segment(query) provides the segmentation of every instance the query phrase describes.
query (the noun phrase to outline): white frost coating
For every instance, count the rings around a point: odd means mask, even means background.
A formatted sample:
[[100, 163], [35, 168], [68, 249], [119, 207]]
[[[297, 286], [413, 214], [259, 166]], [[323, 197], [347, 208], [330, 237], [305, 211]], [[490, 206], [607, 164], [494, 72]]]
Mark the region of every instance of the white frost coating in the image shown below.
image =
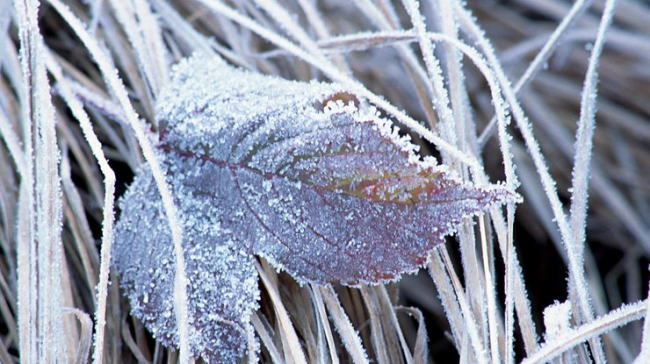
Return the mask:
[[546, 340], [548, 341], [556, 339], [565, 332], [571, 329], [570, 321], [571, 319], [571, 304], [568, 300], [562, 303], [555, 302], [555, 303], [545, 308], [543, 313], [544, 317], [544, 323], [546, 330]]
[[[198, 55], [175, 66], [172, 83], [161, 94], [157, 107], [160, 136], [157, 155], [171, 189], [185, 236], [183, 248], [187, 265], [190, 352], [211, 362], [233, 362], [245, 352], [251, 316], [259, 298], [253, 255], [264, 256], [275, 268], [285, 270], [300, 283], [340, 282], [348, 285], [375, 284], [398, 279], [401, 274], [414, 271], [427, 262], [429, 251], [455, 230], [462, 219], [501, 203], [518, 201], [518, 197], [503, 186], [475, 187], [461, 183], [431, 158], [422, 161], [407, 138], [400, 136], [394, 126], [361, 100], [357, 105], [342, 100], [357, 97], [337, 84], [293, 82], [234, 69], [213, 58]], [[122, 217], [116, 226], [115, 264], [133, 306], [133, 312], [165, 345], [178, 345], [178, 336], [170, 298], [174, 271], [171, 236], [168, 226], [159, 222], [165, 215], [149, 166], [142, 169], [122, 202]]]

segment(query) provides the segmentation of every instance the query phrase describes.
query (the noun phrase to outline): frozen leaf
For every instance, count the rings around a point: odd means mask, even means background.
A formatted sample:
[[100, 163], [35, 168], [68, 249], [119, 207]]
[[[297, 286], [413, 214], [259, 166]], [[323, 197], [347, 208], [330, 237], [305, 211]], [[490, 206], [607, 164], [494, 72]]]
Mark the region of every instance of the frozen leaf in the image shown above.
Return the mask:
[[[363, 101], [336, 84], [294, 82], [238, 70], [206, 57], [194, 57], [177, 65], [172, 82], [158, 100], [158, 118], [160, 126], [159, 156], [179, 210], [184, 231], [184, 252], [187, 265], [191, 351], [211, 362], [231, 362], [243, 355], [250, 314], [257, 306], [258, 290], [253, 258], [258, 254], [302, 283], [374, 284], [396, 279], [402, 274], [414, 271], [427, 262], [428, 253], [464, 219], [497, 204], [517, 200], [517, 195], [498, 185], [483, 189], [460, 183], [432, 159], [420, 159], [408, 139], [399, 136], [397, 129]], [[171, 238], [158, 192], [148, 167], [142, 168], [122, 202], [122, 216], [116, 227], [115, 264], [132, 304], [132, 312], [166, 345], [178, 344], [173, 308], [174, 259]]]
[[[247, 255], [232, 241], [228, 241], [231, 232], [221, 228], [218, 222], [204, 216], [195, 216], [192, 212], [191, 202], [181, 188], [175, 188], [175, 197], [183, 212], [181, 218], [185, 234], [184, 249], [188, 287], [190, 339], [192, 351], [216, 362], [233, 362], [242, 352], [250, 313], [257, 307], [258, 294], [257, 278], [252, 256]], [[176, 344], [179, 340], [173, 308], [174, 269], [174, 255], [171, 235], [156, 185], [149, 169], [145, 166], [122, 201], [122, 212], [120, 220], [116, 227], [116, 240], [114, 260], [121, 277], [121, 283], [130, 298], [132, 314], [140, 319], [158, 340], [167, 345]], [[194, 201], [194, 206], [200, 208], [200, 201]]]

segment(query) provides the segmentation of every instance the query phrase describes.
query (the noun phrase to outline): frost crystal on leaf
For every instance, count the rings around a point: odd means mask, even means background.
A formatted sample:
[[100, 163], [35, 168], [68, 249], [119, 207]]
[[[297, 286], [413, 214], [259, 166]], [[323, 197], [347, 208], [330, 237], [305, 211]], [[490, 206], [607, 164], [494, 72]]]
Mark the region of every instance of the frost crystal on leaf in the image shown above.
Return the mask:
[[[517, 200], [517, 195], [499, 186], [482, 189], [460, 183], [431, 159], [421, 160], [415, 153], [415, 147], [373, 109], [336, 84], [294, 82], [235, 69], [206, 56], [195, 56], [178, 64], [171, 83], [157, 102], [160, 129], [159, 155], [181, 216], [185, 238], [183, 246], [187, 266], [191, 352], [209, 362], [233, 362], [244, 354], [250, 315], [256, 309], [259, 296], [253, 255], [261, 255], [278, 269], [285, 270], [301, 283], [375, 284], [396, 279], [402, 274], [414, 271], [427, 262], [428, 253], [465, 218], [504, 202]], [[122, 216], [117, 224], [114, 261], [132, 305], [132, 311], [164, 345], [177, 345], [178, 338], [173, 306], [174, 256], [170, 230], [166, 223], [162, 203], [150, 170], [145, 165], [121, 202]]]

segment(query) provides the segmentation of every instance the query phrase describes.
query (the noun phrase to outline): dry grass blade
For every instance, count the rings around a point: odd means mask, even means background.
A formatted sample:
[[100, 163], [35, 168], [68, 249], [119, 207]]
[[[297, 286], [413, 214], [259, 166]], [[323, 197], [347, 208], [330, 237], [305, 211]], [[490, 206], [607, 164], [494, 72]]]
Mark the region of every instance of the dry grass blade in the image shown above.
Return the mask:
[[52, 58], [48, 57], [48, 68], [58, 82], [61, 95], [67, 103], [76, 118], [79, 122], [85, 137], [89, 144], [104, 176], [104, 199], [102, 227], [102, 246], [100, 258], [101, 263], [99, 277], [100, 277], [97, 302], [96, 329], [95, 341], [97, 345], [95, 357], [97, 361], [101, 363], [103, 349], [105, 326], [105, 319], [108, 289], [109, 269], [112, 245], [114, 214], [113, 216], [115, 185], [116, 177], [103, 153], [101, 143], [94, 132], [89, 118], [80, 102], [74, 97], [63, 76], [61, 71]]
[[415, 364], [421, 364], [429, 362], [428, 338], [423, 315], [421, 311], [417, 309], [408, 307], [396, 307], [396, 311], [403, 311], [410, 315], [414, 317], [418, 323], [418, 328], [416, 334], [416, 340], [413, 351], [413, 359]]
[[383, 331], [383, 327], [381, 317], [379, 314], [379, 305], [376, 301], [376, 297], [370, 292], [370, 289], [366, 287], [362, 287], [361, 292], [367, 307], [370, 309], [369, 315], [370, 313], [371, 336], [373, 347], [378, 363], [382, 364], [389, 363], [389, 359], [388, 346]]
[[59, 151], [56, 138], [54, 109], [50, 97], [50, 87], [44, 64], [45, 52], [37, 21], [38, 2], [16, 1], [17, 22], [21, 28], [21, 51], [23, 79], [22, 102], [23, 132], [31, 141], [25, 145], [25, 154], [24, 185], [26, 207], [21, 209], [21, 228], [28, 229], [19, 247], [20, 282], [19, 305], [24, 308], [19, 316], [22, 349], [31, 352], [27, 362], [31, 360], [59, 361], [67, 360], [68, 356], [64, 343], [65, 335], [61, 313], [62, 289], [62, 253], [60, 229], [61, 209], [58, 163]]
[[312, 286], [311, 292], [314, 296], [314, 303], [316, 307], [317, 314], [319, 325], [321, 325], [326, 337], [328, 350], [330, 354], [330, 359], [333, 364], [338, 364], [338, 357], [336, 353], [336, 347], [334, 342], [334, 338], [331, 330], [325, 307], [325, 304], [322, 295], [318, 286]]
[[73, 356], [75, 364], [80, 364], [88, 362], [93, 336], [92, 331], [92, 320], [89, 315], [82, 311], [77, 309], [71, 309], [67, 308], [63, 310], [65, 314], [73, 314], [79, 322], [81, 328], [79, 338], [76, 349]]
[[369, 363], [366, 352], [365, 351], [358, 335], [355, 331], [339, 302], [336, 294], [331, 287], [318, 287], [323, 298], [337, 330], [346, 349], [355, 363]]
[[[187, 307], [186, 278], [184, 277], [185, 265], [181, 246], [182, 236], [181, 227], [177, 220], [177, 215], [171, 195], [153, 151], [153, 147], [141, 128], [139, 119], [132, 107], [123, 84], [114, 72], [114, 68], [102, 50], [80, 22], [65, 5], [55, 0], [50, 0], [52, 4], [74, 30], [93, 56], [103, 74], [105, 80], [124, 111], [130, 125], [135, 133], [146, 158], [152, 167], [153, 173], [162, 196], [175, 247], [176, 268], [175, 293], [175, 303], [181, 345], [180, 352], [182, 364], [189, 362], [189, 356], [187, 320]], [[97, 363], [102, 363], [103, 350], [96, 350], [95, 359]]]
[[280, 353], [273, 341], [270, 334], [269, 334], [268, 330], [262, 322], [257, 314], [254, 314], [251, 320], [257, 334], [266, 348], [272, 363], [279, 363], [283, 362], [283, 357]]
[[529, 364], [546, 362], [556, 357], [574, 346], [632, 321], [641, 319], [645, 315], [646, 301], [643, 301], [620, 308], [587, 324], [581, 326], [544, 345], [534, 354], [525, 359], [521, 364]]
[[[572, 202], [570, 212], [574, 247], [569, 249], [577, 256], [579, 261], [583, 259], [582, 249], [585, 233], [588, 187], [588, 174], [592, 151], [592, 140], [595, 126], [596, 100], [596, 86], [598, 75], [596, 68], [604, 45], [605, 32], [610, 25], [613, 18], [616, 1], [608, 1], [599, 27], [598, 34], [590, 59], [584, 86], [582, 92], [581, 111], [576, 138], [576, 152], [573, 176], [573, 185]], [[597, 339], [589, 341], [597, 363], [606, 361], [601, 341]], [[587, 311], [583, 313], [586, 317], [586, 322], [590, 322], [593, 318], [593, 312]], [[579, 281], [574, 283], [581, 284]]]
[[[566, 34], [571, 27], [587, 9], [591, 5], [591, 0], [580, 0], [575, 2], [570, 11], [563, 18], [561, 23], [554, 29], [553, 33], [544, 44], [541, 50], [535, 55], [535, 59], [528, 65], [526, 70], [516, 83], [514, 87], [515, 92], [519, 92], [529, 83], [548, 61], [553, 52], [561, 43]], [[493, 118], [479, 138], [479, 144], [483, 146], [496, 126], [496, 119]], [[466, 22], [470, 26], [472, 22]]]
[[280, 324], [280, 331], [282, 340], [284, 344], [283, 347], [286, 351], [286, 357], [288, 362], [297, 363], [297, 364], [306, 363], [306, 358], [300, 346], [300, 342], [284, 306], [281, 301], [279, 294], [276, 290], [276, 286], [272, 283], [264, 269], [256, 261], [256, 266], [259, 275], [273, 303], [273, 307], [275, 311]]
[[650, 356], [650, 299], [646, 299], [646, 309], [643, 330], [643, 337], [640, 351], [637, 357], [634, 362], [635, 364], [639, 364], [647, 361]]

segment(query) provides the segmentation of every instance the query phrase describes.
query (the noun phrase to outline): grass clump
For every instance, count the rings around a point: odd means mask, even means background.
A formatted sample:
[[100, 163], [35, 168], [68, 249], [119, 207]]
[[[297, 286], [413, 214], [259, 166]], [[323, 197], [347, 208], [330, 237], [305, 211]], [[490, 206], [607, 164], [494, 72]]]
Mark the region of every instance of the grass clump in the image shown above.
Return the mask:
[[[422, 273], [387, 285], [355, 287], [300, 285], [259, 259], [261, 306], [253, 315], [249, 354], [259, 345], [261, 362], [348, 362], [419, 363], [434, 361], [491, 362], [644, 362], [650, 359], [650, 329], [646, 317], [650, 247], [650, 147], [650, 110], [645, 95], [650, 93], [648, 22], [650, 9], [643, 1], [519, 1], [514, 4], [474, 1], [327, 1], [162, 1], [19, 1], [1, 3], [0, 28], [0, 272], [0, 362], [189, 362], [182, 329], [180, 352], [159, 345], [129, 311], [109, 264], [118, 199], [142, 163], [155, 161], [153, 145], [159, 126], [154, 116], [157, 97], [169, 80], [172, 64], [197, 51], [216, 53], [232, 65], [289, 79], [337, 81], [370, 101], [419, 143], [421, 154], [434, 156], [466, 181], [480, 186], [500, 180], [523, 195], [525, 201], [465, 222], [449, 243], [435, 249]], [[161, 190], [167, 213], [177, 250], [182, 240], [169, 191]], [[178, 309], [187, 303], [179, 283]]]

